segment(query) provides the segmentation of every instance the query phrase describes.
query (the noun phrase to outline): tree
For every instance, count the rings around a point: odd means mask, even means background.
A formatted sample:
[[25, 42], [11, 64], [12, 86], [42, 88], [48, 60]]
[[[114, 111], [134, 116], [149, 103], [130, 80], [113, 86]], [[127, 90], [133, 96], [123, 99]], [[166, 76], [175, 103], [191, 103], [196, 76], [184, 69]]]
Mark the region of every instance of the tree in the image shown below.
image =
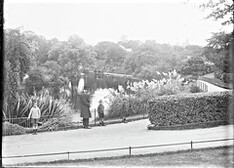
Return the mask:
[[[151, 74], [155, 74], [155, 71], [166, 72], [164, 71], [169, 71], [175, 69], [179, 61], [178, 62], [177, 57], [179, 55], [173, 54], [175, 53], [173, 47], [167, 44], [159, 44], [152, 40], [148, 40], [137, 48], [132, 51], [127, 57], [125, 61], [125, 67], [128, 72], [137, 76], [144, 76], [145, 73], [146, 72], [151, 71], [152, 71]], [[142, 70], [144, 69], [144, 73]]]
[[73, 35], [71, 36], [70, 36], [68, 40], [68, 44], [69, 48], [80, 48], [80, 47], [85, 45], [84, 41], [85, 40], [81, 38], [81, 37], [77, 35]]
[[209, 65], [205, 64], [204, 60], [200, 57], [192, 57], [186, 61], [182, 66], [178, 72], [183, 75], [191, 75], [196, 78], [197, 77], [211, 72], [211, 67]]
[[54, 46], [58, 43], [60, 42], [55, 38], [50, 40], [46, 40], [46, 38], [42, 36], [36, 36], [35, 38], [35, 42], [36, 41], [38, 45], [38, 49], [35, 54], [36, 56], [37, 65], [39, 65], [39, 66], [43, 64], [48, 60], [49, 60], [49, 52], [52, 46]]
[[127, 54], [125, 50], [120, 47], [117, 44], [113, 46], [108, 48], [106, 52], [106, 63], [113, 66], [117, 66], [118, 67], [122, 65], [125, 59], [126, 55]]
[[41, 91], [44, 87], [48, 87], [48, 79], [49, 81], [48, 77], [46, 80], [46, 76], [45, 74], [46, 70], [41, 67], [34, 67], [36, 68], [32, 68], [28, 73], [28, 77], [29, 76], [25, 81], [25, 92], [30, 95], [34, 95], [35, 91], [37, 93]]
[[217, 69], [215, 73], [215, 76], [220, 79], [224, 81], [229, 83], [231, 80], [231, 64], [230, 47], [232, 36], [232, 34], [231, 33], [227, 34], [223, 32], [218, 32], [220, 33], [213, 33], [213, 36], [208, 40], [208, 44], [205, 48], [203, 55], [210, 61], [214, 63]]
[[207, 18], [212, 18], [216, 20], [223, 20], [222, 23], [222, 25], [229, 25], [234, 23], [233, 18], [233, 12], [234, 8], [233, 4], [233, 0], [209, 0], [209, 2], [207, 3], [203, 3], [203, 4], [199, 6], [204, 9], [211, 9], [212, 11], [208, 14]]
[[125, 40], [127, 41], [122, 41], [118, 42], [118, 44], [124, 46], [125, 48], [134, 50], [139, 47], [142, 43], [141, 41], [137, 40]]
[[22, 33], [20, 29], [7, 29], [5, 32], [5, 54], [6, 60], [10, 62], [13, 72], [18, 73], [19, 77], [19, 82], [22, 82], [22, 79], [29, 69], [31, 64], [34, 59], [35, 53], [35, 51], [37, 47], [37, 43], [33, 40], [30, 37], [27, 32], [23, 32]]
[[26, 32], [23, 32], [19, 29], [8, 29], [4, 31], [5, 48], [4, 49], [4, 72], [6, 76], [5, 79], [4, 83], [5, 87], [6, 85], [8, 86], [3, 89], [5, 89], [5, 93], [4, 98], [5, 105], [7, 105], [11, 104], [10, 106], [6, 107], [5, 106], [5, 111], [6, 115], [10, 118], [14, 116], [14, 108], [17, 102], [17, 94], [19, 90], [20, 85], [23, 80], [23, 78], [30, 68], [30, 66], [34, 58], [34, 55], [36, 47], [36, 42], [31, 39], [30, 38]]
[[232, 37], [231, 34], [227, 34], [223, 32], [218, 32], [220, 33], [213, 33], [213, 35], [208, 41], [208, 43], [206, 47], [205, 48], [204, 54], [206, 58], [210, 61], [214, 63], [219, 70], [224, 70], [222, 71], [230, 73], [230, 56], [229, 52], [230, 48], [230, 42]]
[[50, 49], [48, 57], [50, 61], [56, 62], [61, 67], [61, 76], [66, 77], [73, 78], [77, 76], [80, 72], [79, 65], [82, 65], [85, 69], [89, 69], [93, 67], [94, 65], [96, 54], [93, 47], [85, 44], [83, 39], [76, 35], [72, 35], [74, 36], [69, 37], [68, 41], [62, 42], [57, 43]]
[[106, 60], [106, 53], [110, 47], [115, 46], [116, 44], [112, 42], [106, 41], [101, 41], [103, 42], [99, 42], [94, 48], [95, 52], [97, 53], [96, 58], [98, 60]]
[[[231, 43], [232, 40], [233, 42], [233, 34], [234, 32], [232, 28], [232, 34], [222, 32], [216, 33], [215, 32], [209, 40], [208, 39], [208, 44], [205, 49], [204, 55], [210, 60], [214, 62], [214, 63], [218, 69], [215, 73], [215, 76], [225, 82], [231, 82], [231, 76], [232, 76], [230, 72], [231, 66], [231, 56], [229, 52]], [[222, 20], [222, 25], [230, 25], [234, 23], [233, 17], [234, 15], [234, 1], [232, 0], [219, 0], [213, 1], [211, 0], [207, 3], [200, 6], [204, 9], [211, 9], [211, 11], [207, 17], [208, 18], [213, 18], [216, 20]]]

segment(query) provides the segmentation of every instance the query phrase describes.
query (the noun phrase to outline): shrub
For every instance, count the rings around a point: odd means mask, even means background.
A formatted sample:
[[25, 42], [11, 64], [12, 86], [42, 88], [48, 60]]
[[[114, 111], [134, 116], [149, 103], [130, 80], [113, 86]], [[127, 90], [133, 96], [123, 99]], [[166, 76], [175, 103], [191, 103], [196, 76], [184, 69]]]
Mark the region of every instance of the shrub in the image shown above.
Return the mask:
[[220, 71], [216, 71], [215, 73], [214, 71], [214, 76], [219, 79], [225, 83], [231, 83], [232, 81], [232, 73], [228, 73]]
[[[121, 94], [113, 96], [116, 98], [111, 102], [111, 103], [109, 111], [107, 117], [112, 118], [135, 115], [138, 114], [142, 114], [147, 113], [148, 101], [156, 97], [164, 95], [171, 95], [180, 94], [186, 91], [186, 87], [181, 85], [183, 80], [178, 73], [174, 70], [174, 71], [167, 73], [161, 73], [163, 74], [165, 78], [158, 80], [153, 79], [152, 81], [147, 80], [143, 80], [138, 82], [128, 83], [127, 90], [129, 92], [131, 92], [130, 95]], [[124, 97], [126, 100], [126, 109], [124, 112], [123, 108], [124, 104], [123, 101]], [[125, 93], [124, 90], [123, 93]]]
[[149, 104], [149, 119], [152, 125], [159, 126], [182, 125], [189, 123], [197, 123], [213, 121], [229, 121], [231, 114], [232, 110], [229, 110], [229, 106], [231, 102], [232, 92], [226, 91], [228, 92], [216, 92], [200, 93], [183, 95], [163, 96], [153, 100]]
[[190, 86], [190, 92], [193, 93], [198, 93], [203, 91], [197, 86], [193, 84]]
[[20, 126], [16, 124], [12, 124], [8, 122], [3, 122], [2, 129], [3, 131], [3, 135], [17, 135], [26, 134], [26, 128]]
[[[64, 99], [55, 99], [53, 98], [49, 95], [41, 94], [37, 96], [30, 96], [25, 94], [21, 94], [23, 95], [18, 96], [17, 104], [15, 105], [14, 110], [13, 117], [16, 118], [24, 117], [28, 117], [28, 115], [32, 106], [33, 106], [33, 102], [36, 101], [39, 108], [40, 108], [41, 112], [41, 116], [42, 120], [45, 119], [57, 117], [59, 118], [60, 117], [68, 112], [73, 111], [70, 104]], [[26, 119], [23, 123], [22, 120], [15, 120], [14, 124], [18, 124], [22, 126], [24, 126], [26, 122]], [[5, 116], [5, 118], [9, 118], [9, 116]]]

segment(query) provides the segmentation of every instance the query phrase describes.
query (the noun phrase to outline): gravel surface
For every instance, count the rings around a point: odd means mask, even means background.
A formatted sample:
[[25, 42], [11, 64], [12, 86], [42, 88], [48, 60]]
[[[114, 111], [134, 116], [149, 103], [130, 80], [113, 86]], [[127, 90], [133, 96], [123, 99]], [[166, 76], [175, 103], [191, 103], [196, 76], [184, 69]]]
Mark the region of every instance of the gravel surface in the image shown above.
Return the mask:
[[[94, 127], [91, 129], [81, 129], [65, 131], [39, 133], [36, 135], [31, 134], [14, 136], [7, 136], [3, 137], [2, 152], [2, 156], [20, 155], [46, 153], [89, 150], [100, 149], [117, 148], [121, 147], [155, 145], [175, 143], [195, 141], [233, 138], [233, 125], [222, 126], [210, 128], [187, 130], [164, 130], [158, 131], [148, 130], [146, 126], [150, 124], [149, 119], [145, 119], [132, 122], [108, 125], [104, 127]], [[62, 155], [44, 156], [13, 158], [3, 158], [3, 165], [22, 163], [31, 162], [54, 161], [52, 160], [68, 159], [67, 153]], [[118, 156], [130, 154], [128, 149], [118, 151], [98, 152], [91, 152], [79, 154], [69, 154], [69, 159], [80, 159], [84, 158]], [[139, 149], [133, 149], [131, 154], [141, 154], [188, 149], [190, 148], [190, 144], [185, 145], [181, 145], [170, 147], [163, 147]], [[201, 144], [193, 144], [193, 148], [207, 147], [227, 145], [233, 145], [233, 141], [228, 141], [226, 142], [217, 142]]]

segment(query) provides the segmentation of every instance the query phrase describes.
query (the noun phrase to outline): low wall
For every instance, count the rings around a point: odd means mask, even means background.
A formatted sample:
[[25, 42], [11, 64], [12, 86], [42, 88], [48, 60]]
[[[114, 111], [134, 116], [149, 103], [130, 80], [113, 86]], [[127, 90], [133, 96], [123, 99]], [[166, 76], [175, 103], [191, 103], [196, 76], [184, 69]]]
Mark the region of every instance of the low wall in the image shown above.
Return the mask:
[[197, 80], [196, 82], [196, 86], [197, 86], [202, 90], [206, 92], [216, 92], [229, 91], [229, 89], [225, 89], [218, 86], [214, 85], [202, 80]]

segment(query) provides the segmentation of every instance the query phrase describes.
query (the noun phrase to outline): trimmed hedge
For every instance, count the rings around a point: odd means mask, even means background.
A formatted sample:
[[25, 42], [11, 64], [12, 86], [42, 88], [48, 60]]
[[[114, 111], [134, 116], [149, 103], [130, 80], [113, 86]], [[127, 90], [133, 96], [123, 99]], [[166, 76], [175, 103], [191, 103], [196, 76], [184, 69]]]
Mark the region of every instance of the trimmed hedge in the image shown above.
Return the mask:
[[124, 117], [133, 116], [141, 114], [147, 114], [147, 109], [148, 105], [146, 99], [145, 101], [140, 99], [136, 97], [129, 97], [124, 99], [126, 99], [126, 103], [124, 108], [123, 98], [121, 97], [122, 98], [115, 99], [113, 103], [111, 105], [107, 115], [106, 114], [106, 118], [110, 119], [115, 118], [122, 118], [124, 115]]
[[225, 92], [213, 92], [199, 93], [182, 95], [164, 96], [155, 99], [149, 102], [149, 119], [151, 123], [151, 127], [157, 127], [174, 126], [203, 123], [209, 122], [213, 122], [217, 121], [218, 122], [223, 121], [229, 123], [229, 119], [233, 116], [231, 108], [232, 91], [227, 91]]

